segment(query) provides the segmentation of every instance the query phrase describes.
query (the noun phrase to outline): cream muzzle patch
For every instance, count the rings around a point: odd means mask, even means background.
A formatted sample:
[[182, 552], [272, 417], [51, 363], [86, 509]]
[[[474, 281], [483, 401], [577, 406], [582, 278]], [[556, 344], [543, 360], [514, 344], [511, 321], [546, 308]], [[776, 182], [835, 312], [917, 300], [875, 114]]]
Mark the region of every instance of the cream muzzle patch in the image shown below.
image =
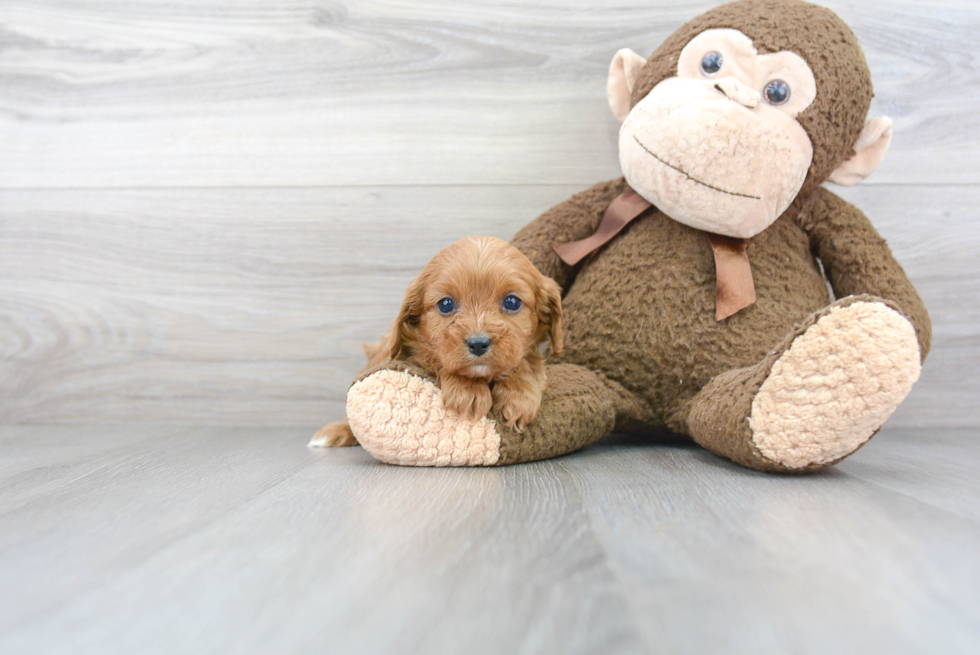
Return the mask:
[[697, 229], [737, 238], [749, 238], [765, 229], [788, 208], [805, 181], [813, 156], [810, 139], [795, 117], [816, 98], [816, 83], [804, 59], [789, 51], [759, 56], [748, 37], [736, 30], [718, 29], [701, 32], [680, 53], [677, 76], [661, 82], [629, 112], [621, 128], [619, 142], [621, 167], [630, 186], [673, 219]]

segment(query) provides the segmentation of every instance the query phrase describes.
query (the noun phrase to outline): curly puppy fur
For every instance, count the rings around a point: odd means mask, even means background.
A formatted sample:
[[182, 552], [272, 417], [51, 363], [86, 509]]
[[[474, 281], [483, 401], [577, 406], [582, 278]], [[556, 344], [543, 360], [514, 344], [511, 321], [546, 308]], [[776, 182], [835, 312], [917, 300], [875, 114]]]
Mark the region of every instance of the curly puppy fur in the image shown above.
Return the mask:
[[[509, 427], [521, 431], [536, 416], [547, 384], [541, 345], [548, 340], [555, 355], [562, 351], [561, 315], [561, 289], [555, 281], [541, 274], [525, 255], [502, 239], [491, 237], [466, 237], [440, 251], [409, 286], [397, 318], [380, 343], [362, 346], [369, 361], [364, 370], [391, 359], [415, 363], [438, 376], [446, 409], [477, 419], [492, 411]], [[349, 446], [358, 444], [346, 421], [321, 427], [311, 442], [311, 446]], [[489, 346], [483, 354], [475, 354], [466, 341], [476, 337], [489, 340]], [[504, 300], [512, 295], [521, 301], [517, 311], [504, 306]], [[447, 312], [438, 305], [449, 298], [454, 310]]]

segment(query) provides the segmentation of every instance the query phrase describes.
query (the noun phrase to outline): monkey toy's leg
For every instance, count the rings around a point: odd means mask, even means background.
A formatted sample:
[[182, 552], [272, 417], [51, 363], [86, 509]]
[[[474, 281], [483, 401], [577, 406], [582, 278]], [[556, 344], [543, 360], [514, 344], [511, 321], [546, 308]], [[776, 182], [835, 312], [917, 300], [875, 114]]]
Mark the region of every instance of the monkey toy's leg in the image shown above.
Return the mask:
[[360, 444], [377, 459], [392, 464], [422, 466], [480, 466], [503, 465], [549, 458], [572, 452], [592, 443], [613, 431], [616, 426], [646, 420], [650, 414], [647, 406], [616, 383], [583, 367], [567, 364], [548, 366], [546, 370], [549, 385], [536, 418], [520, 432], [509, 429], [491, 416], [474, 420], [461, 417], [444, 409], [440, 390], [431, 376], [416, 365], [392, 361], [368, 371], [349, 389], [347, 404], [348, 420]]
[[695, 441], [716, 454], [759, 471], [805, 472], [832, 465], [854, 452], [870, 439], [906, 396], [920, 372], [920, 350], [913, 325], [889, 303], [873, 296], [850, 296], [813, 315], [756, 366], [729, 371], [713, 378], [694, 399], [688, 418], [688, 429]]

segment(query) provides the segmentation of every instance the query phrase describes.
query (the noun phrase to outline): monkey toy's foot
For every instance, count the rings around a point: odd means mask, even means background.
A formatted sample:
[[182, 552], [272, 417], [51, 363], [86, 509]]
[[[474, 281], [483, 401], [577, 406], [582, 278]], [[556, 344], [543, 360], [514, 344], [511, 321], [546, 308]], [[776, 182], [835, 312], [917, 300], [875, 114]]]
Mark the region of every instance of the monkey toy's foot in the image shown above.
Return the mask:
[[535, 419], [520, 431], [507, 427], [505, 419], [493, 413], [478, 419], [465, 418], [444, 407], [441, 390], [427, 371], [406, 362], [390, 361], [366, 372], [349, 390], [347, 400], [348, 421], [359, 443], [373, 456], [385, 463], [420, 466], [485, 466], [514, 464], [564, 455], [591, 444], [612, 431], [618, 418], [637, 421], [648, 418], [645, 404], [633, 397], [621, 386], [586, 368], [569, 364], [550, 365], [546, 367], [548, 386]]
[[920, 352], [913, 325], [890, 305], [871, 297], [853, 297], [841, 300], [813, 316], [796, 335], [759, 365], [717, 376], [696, 398], [689, 420], [692, 436], [710, 450], [750, 467], [763, 470], [794, 471], [812, 470], [836, 463], [858, 449], [871, 438], [907, 395], [920, 373]]
[[470, 420], [444, 408], [440, 389], [422, 368], [402, 362], [391, 362], [363, 377], [350, 388], [347, 399], [347, 414], [350, 425], [360, 444], [374, 457], [386, 463], [415, 466], [488, 466], [497, 464], [500, 457], [501, 436], [492, 420], [485, 417]]

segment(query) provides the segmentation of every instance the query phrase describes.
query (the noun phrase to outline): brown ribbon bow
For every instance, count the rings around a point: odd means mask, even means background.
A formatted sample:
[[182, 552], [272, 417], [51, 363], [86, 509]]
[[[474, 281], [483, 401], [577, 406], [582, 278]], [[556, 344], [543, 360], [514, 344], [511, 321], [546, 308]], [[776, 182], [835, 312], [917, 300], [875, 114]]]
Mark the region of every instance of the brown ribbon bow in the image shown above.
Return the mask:
[[[747, 253], [747, 244], [745, 240], [706, 232], [712, 247], [716, 269], [716, 321], [721, 321], [756, 302], [755, 288]], [[630, 188], [615, 198], [607, 209], [596, 232], [586, 239], [572, 242], [553, 245], [553, 249], [566, 264], [574, 265], [608, 242], [628, 224], [653, 205]]]

